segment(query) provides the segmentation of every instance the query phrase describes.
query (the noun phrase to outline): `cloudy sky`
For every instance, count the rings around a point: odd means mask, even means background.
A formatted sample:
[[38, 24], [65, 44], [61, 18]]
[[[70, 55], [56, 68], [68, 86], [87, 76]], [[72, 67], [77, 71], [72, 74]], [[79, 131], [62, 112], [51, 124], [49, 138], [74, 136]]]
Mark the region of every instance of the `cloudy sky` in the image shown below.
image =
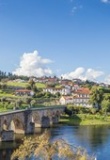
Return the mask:
[[110, 83], [110, 0], [0, 0], [0, 69], [7, 72], [11, 72], [15, 73], [19, 75], [32, 75], [36, 76], [51, 75], [63, 76], [65, 78], [80, 78], [84, 80], [86, 79], [109, 83]]

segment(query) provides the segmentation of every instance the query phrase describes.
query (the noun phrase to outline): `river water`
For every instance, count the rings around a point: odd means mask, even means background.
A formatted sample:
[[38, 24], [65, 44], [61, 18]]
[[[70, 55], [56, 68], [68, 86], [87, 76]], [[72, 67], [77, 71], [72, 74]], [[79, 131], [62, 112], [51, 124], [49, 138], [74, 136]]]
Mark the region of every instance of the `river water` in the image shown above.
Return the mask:
[[[68, 126], [62, 125], [64, 126], [59, 126], [49, 129], [51, 133], [51, 137], [53, 140], [58, 138], [62, 138], [65, 139], [69, 143], [74, 146], [80, 146], [86, 149], [89, 154], [91, 155], [95, 155], [97, 158], [97, 160], [110, 160], [110, 126]], [[22, 136], [20, 137], [18, 136], [14, 142], [1, 142], [0, 145], [0, 160], [10, 160], [10, 158], [11, 154], [14, 149], [15, 148], [20, 145]], [[37, 130], [38, 133], [36, 134], [39, 134], [43, 131], [39, 130]]]

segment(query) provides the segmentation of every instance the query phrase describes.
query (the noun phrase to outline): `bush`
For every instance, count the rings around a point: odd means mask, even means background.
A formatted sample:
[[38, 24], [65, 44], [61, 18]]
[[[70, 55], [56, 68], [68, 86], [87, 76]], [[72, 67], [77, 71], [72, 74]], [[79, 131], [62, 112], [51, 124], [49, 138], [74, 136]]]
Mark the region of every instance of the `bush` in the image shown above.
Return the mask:
[[69, 145], [65, 140], [61, 139], [55, 140], [51, 142], [50, 141], [50, 137], [48, 133], [49, 132], [43, 132], [45, 133], [41, 135], [37, 137], [37, 136], [33, 138], [29, 137], [24, 139], [23, 144], [12, 154], [11, 159], [11, 160], [20, 159], [26, 160], [27, 158], [30, 159], [33, 157], [36, 160], [40, 159], [53, 160], [56, 156], [56, 159], [60, 159], [60, 158], [64, 159], [73, 160], [71, 159], [84, 160], [95, 160], [95, 158], [88, 155], [83, 148], [80, 147], [78, 148], [74, 146]]
[[72, 110], [73, 114], [80, 114], [87, 113], [91, 113], [90, 108], [83, 107], [79, 106], [69, 105], [66, 107], [71, 110]]

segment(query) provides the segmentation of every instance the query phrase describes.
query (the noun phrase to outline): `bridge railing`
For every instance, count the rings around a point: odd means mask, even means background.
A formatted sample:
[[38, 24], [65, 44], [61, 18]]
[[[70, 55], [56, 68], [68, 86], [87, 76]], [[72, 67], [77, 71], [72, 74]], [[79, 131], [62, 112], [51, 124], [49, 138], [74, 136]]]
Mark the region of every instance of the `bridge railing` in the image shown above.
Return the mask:
[[27, 107], [27, 109], [20, 109], [19, 111], [19, 109], [5, 112], [0, 113], [0, 117], [1, 116], [12, 114], [23, 112], [24, 112], [28, 110], [39, 110], [37, 111], [44, 110], [57, 109], [63, 109], [64, 110], [66, 106], [62, 106], [64, 105], [60, 106], [50, 106], [52, 107], [48, 106], [50, 107], [45, 106], [47, 107], [34, 108], [30, 107], [32, 108]]

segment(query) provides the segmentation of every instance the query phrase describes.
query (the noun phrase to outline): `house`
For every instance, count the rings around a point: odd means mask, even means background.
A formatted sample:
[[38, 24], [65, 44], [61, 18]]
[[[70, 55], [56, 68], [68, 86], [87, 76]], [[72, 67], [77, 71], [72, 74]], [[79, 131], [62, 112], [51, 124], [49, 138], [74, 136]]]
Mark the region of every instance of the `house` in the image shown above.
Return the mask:
[[90, 94], [90, 90], [87, 88], [80, 88], [80, 89], [74, 92], [73, 96], [74, 98], [73, 97], [74, 101], [73, 99], [73, 104], [77, 106], [89, 107], [93, 107], [92, 106], [89, 102]]
[[76, 91], [80, 89], [80, 86], [76, 84], [75, 83], [72, 87], [72, 91]]
[[15, 90], [15, 95], [22, 96], [33, 96], [34, 94], [35, 93], [31, 90], [25, 89], [17, 89], [19, 90]]
[[73, 85], [73, 82], [70, 80], [66, 79], [62, 79], [60, 82], [63, 86], [68, 85]]
[[90, 90], [87, 88], [80, 88], [79, 90], [75, 91], [74, 92], [73, 96], [62, 96], [59, 101], [60, 103], [60, 104], [64, 105], [69, 104], [73, 104], [75, 106], [89, 107], [93, 107], [92, 106], [89, 102]]
[[48, 77], [47, 85], [48, 84], [56, 84], [60, 81], [59, 80], [56, 76], [52, 77]]
[[72, 104], [73, 104], [73, 96], [62, 96], [59, 101], [61, 105]]
[[62, 95], [70, 95], [71, 93], [71, 88], [66, 86], [64, 87], [57, 88], [53, 87], [48, 87], [43, 89], [43, 92], [50, 92], [52, 94], [60, 93]]
[[37, 82], [42, 83], [46, 83], [48, 81], [47, 78], [48, 77], [37, 77], [37, 79], [36, 77], [34, 81]]
[[62, 88], [61, 95], [70, 95], [71, 93], [71, 87], [67, 85], [63, 87]]

